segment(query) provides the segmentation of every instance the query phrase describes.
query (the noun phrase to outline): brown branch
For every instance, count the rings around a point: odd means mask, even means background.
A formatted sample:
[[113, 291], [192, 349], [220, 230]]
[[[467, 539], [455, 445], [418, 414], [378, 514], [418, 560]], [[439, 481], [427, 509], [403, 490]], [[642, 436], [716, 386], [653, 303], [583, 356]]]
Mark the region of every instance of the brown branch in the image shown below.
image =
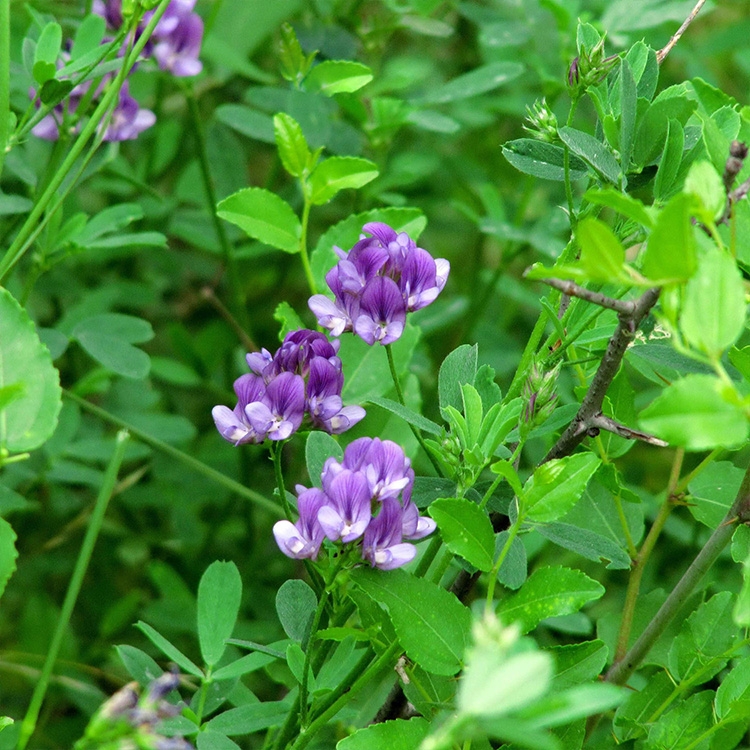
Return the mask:
[[747, 179], [736, 188], [732, 189], [738, 175], [741, 170], [748, 155], [748, 148], [745, 143], [735, 140], [730, 144], [730, 154], [726, 162], [722, 179], [727, 196], [725, 211], [716, 223], [728, 223], [733, 214], [734, 205], [750, 192], [750, 178]]
[[688, 16], [676, 32], [669, 41], [667, 45], [656, 53], [657, 63], [661, 64], [669, 53], [679, 40], [700, 11], [706, 0], [698, 0], [698, 1]]
[[607, 309], [613, 310], [621, 314], [628, 315], [632, 315], [635, 308], [635, 301], [631, 300], [621, 300], [609, 297], [601, 293], [592, 291], [571, 281], [567, 280], [552, 278], [545, 278], [540, 281], [562, 292], [567, 296], [580, 298]]
[[628, 313], [622, 312], [618, 313], [619, 323], [609, 342], [598, 369], [575, 417], [568, 427], [545, 457], [542, 462], [570, 455], [591, 430], [595, 430], [600, 426], [596, 423], [602, 415], [602, 407], [605, 395], [619, 368], [626, 350], [640, 324], [658, 300], [660, 288], [654, 287], [647, 290], [641, 297], [634, 301], [632, 311]]
[[667, 447], [668, 443], [654, 436], [644, 432], [630, 428], [601, 413], [592, 417], [589, 421], [589, 434], [592, 429], [603, 430], [610, 432], [627, 439], [639, 440], [646, 443], [660, 447]]

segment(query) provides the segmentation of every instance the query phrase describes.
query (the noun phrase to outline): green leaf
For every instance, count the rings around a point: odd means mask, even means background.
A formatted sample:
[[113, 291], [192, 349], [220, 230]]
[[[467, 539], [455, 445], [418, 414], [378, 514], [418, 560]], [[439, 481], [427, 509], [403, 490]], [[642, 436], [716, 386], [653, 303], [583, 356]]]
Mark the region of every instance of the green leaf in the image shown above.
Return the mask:
[[604, 593], [603, 587], [580, 571], [560, 566], [537, 568], [517, 593], [501, 601], [497, 609], [497, 613], [505, 623], [518, 622], [523, 634], [531, 631], [544, 619], [577, 612], [587, 602], [600, 598]]
[[691, 221], [691, 198], [684, 194], [678, 194], [670, 200], [658, 216], [656, 224], [649, 238], [643, 264], [643, 273], [652, 281], [664, 284], [687, 280], [692, 276], [696, 268], [695, 238]]
[[472, 384], [464, 383], [461, 387], [463, 407], [462, 411], [466, 418], [467, 434], [467, 443], [466, 447], [471, 448], [478, 444], [480, 432], [482, 426], [483, 408], [481, 397]]
[[343, 157], [333, 156], [318, 164], [309, 179], [310, 199], [314, 205], [321, 205], [327, 203], [341, 190], [359, 188], [370, 182], [378, 176], [379, 172], [376, 164], [366, 159], [355, 157]]
[[629, 278], [622, 268], [625, 262], [625, 249], [609, 227], [598, 219], [592, 218], [585, 218], [578, 225], [576, 229], [576, 238], [581, 248], [580, 264], [588, 280], [609, 283], [620, 281], [625, 281]]
[[423, 97], [421, 101], [430, 104], [441, 104], [470, 98], [491, 91], [520, 76], [524, 69], [523, 65], [517, 62], [499, 61], [486, 64], [457, 77], [446, 83], [432, 88], [432, 92]]
[[548, 650], [553, 655], [556, 669], [552, 684], [555, 689], [560, 690], [587, 682], [599, 676], [607, 661], [608, 649], [601, 639], [574, 644], [554, 646]]
[[206, 665], [212, 667], [218, 663], [223, 655], [226, 647], [225, 640], [231, 637], [239, 610], [242, 593], [242, 583], [238, 569], [233, 562], [216, 561], [210, 565], [204, 573], [199, 583], [197, 599], [197, 618], [199, 642], [202, 656]]
[[442, 429], [439, 425], [411, 409], [402, 405], [398, 402], [388, 398], [380, 397], [371, 397], [369, 402], [382, 408], [400, 417], [408, 423], [429, 434], [439, 435], [442, 433]]
[[326, 60], [313, 67], [305, 79], [305, 85], [311, 90], [315, 90], [329, 96], [341, 93], [351, 93], [360, 89], [373, 79], [372, 70], [368, 67], [358, 62], [343, 60]]
[[525, 484], [523, 491], [523, 507], [526, 512], [525, 518], [531, 522], [548, 522], [556, 520], [569, 511], [581, 497], [589, 480], [600, 464], [600, 459], [592, 453], [587, 452], [549, 461], [539, 466]]
[[289, 701], [272, 701], [274, 702], [253, 703], [230, 709], [219, 714], [208, 721], [204, 727], [210, 731], [230, 736], [247, 735], [273, 727], [282, 725], [288, 715], [290, 708]]
[[305, 327], [299, 316], [289, 303], [282, 301], [276, 307], [273, 315], [274, 319], [282, 325], [279, 331], [279, 340], [283, 341], [287, 334]]
[[471, 613], [454, 595], [425, 579], [417, 578], [400, 569], [386, 572], [359, 567], [351, 572], [352, 581], [369, 597], [387, 610], [400, 642], [409, 658], [430, 672], [440, 675], [454, 675], [461, 669], [465, 649], [470, 637]]
[[477, 504], [464, 498], [443, 498], [435, 501], [429, 506], [429, 515], [436, 521], [444, 542], [450, 551], [462, 557], [478, 569], [486, 572], [492, 569], [495, 544], [493, 528], [488, 516]]
[[718, 378], [710, 375], [692, 374], [672, 383], [640, 415], [639, 421], [642, 429], [663, 439], [673, 445], [685, 447], [689, 450], [710, 450], [716, 447], [726, 448], [743, 444], [747, 440], [748, 425], [743, 408], [734, 402], [734, 392]]
[[7, 290], [0, 288], [0, 388], [10, 388], [14, 392], [21, 388], [24, 393], [7, 404], [0, 414], [0, 447], [14, 453], [32, 450], [41, 446], [54, 432], [61, 406], [61, 394], [58, 371], [54, 367], [48, 350], [41, 342], [33, 324], [27, 313]]
[[589, 529], [566, 523], [555, 522], [547, 524], [540, 524], [535, 527], [536, 531], [544, 537], [564, 548], [573, 551], [585, 558], [597, 562], [608, 562], [606, 568], [625, 570], [631, 568], [631, 559], [625, 550], [616, 542]]
[[481, 717], [498, 717], [513, 712], [536, 701], [548, 690], [553, 671], [553, 664], [550, 655], [541, 651], [528, 651], [509, 656], [496, 642], [488, 642], [473, 646], [469, 654], [468, 662], [460, 683], [457, 698], [459, 714]]
[[268, 115], [246, 106], [238, 104], [222, 104], [216, 108], [214, 115], [218, 121], [226, 125], [244, 136], [263, 142], [271, 144], [275, 143], [275, 132], [273, 119]]
[[299, 242], [301, 234], [301, 224], [289, 204], [272, 192], [259, 188], [244, 188], [223, 200], [217, 206], [217, 215], [243, 229], [249, 236], [275, 248], [291, 253], [299, 253]]
[[673, 749], [692, 747], [705, 747], [705, 745], [698, 745], [692, 744], [706, 734], [714, 725], [712, 706], [714, 693], [710, 689], [690, 696], [682, 702], [677, 703], [674, 709], [662, 715], [651, 727], [648, 734], [648, 747]]
[[746, 303], [742, 276], [735, 262], [729, 255], [717, 248], [711, 247], [699, 257], [697, 273], [687, 282], [680, 319], [680, 327], [687, 342], [694, 348], [715, 360], [738, 339], [745, 327], [746, 315]]
[[[220, 668], [213, 673], [213, 679], [217, 681], [233, 679], [245, 675], [263, 668], [276, 660], [284, 658], [284, 654], [272, 655], [267, 653], [255, 652], [246, 655]], [[286, 645], [286, 640], [282, 645]]]
[[743, 562], [742, 569], [742, 585], [734, 606], [732, 614], [733, 620], [736, 625], [743, 628], [750, 626], [750, 554]]
[[654, 182], [654, 196], [657, 201], [663, 201], [670, 195], [673, 190], [682, 160], [684, 151], [684, 129], [679, 120], [669, 119], [664, 148]]
[[[533, 139], [523, 138], [507, 142], [503, 146], [503, 154], [510, 164], [523, 173], [547, 180], [564, 181], [565, 177], [564, 166], [564, 149], [557, 145], [546, 143]], [[570, 177], [572, 181], [585, 177], [588, 173], [588, 168], [585, 162], [574, 155], [570, 155]]]
[[572, 153], [578, 156], [593, 169], [596, 174], [606, 181], [616, 185], [620, 183], [621, 171], [620, 166], [612, 153], [605, 144], [596, 138], [584, 132], [565, 126], [558, 129], [558, 134], [562, 141], [568, 146]]
[[653, 720], [652, 718], [661, 708], [672, 694], [674, 689], [674, 684], [666, 671], [662, 670], [652, 675], [644, 688], [634, 693], [618, 708], [615, 716], [614, 725], [616, 736], [621, 742], [643, 736]]
[[663, 150], [668, 130], [670, 126], [670, 120], [677, 120], [683, 127], [698, 104], [689, 98], [684, 85], [670, 87], [661, 92], [649, 107], [641, 118], [634, 144], [632, 163], [639, 168], [653, 163], [658, 156]]
[[24, 383], [14, 383], [6, 386], [0, 387], [0, 412], [6, 408], [14, 401], [24, 396], [26, 391], [26, 387]]
[[712, 529], [716, 528], [724, 519], [738, 492], [745, 473], [727, 460], [710, 464], [691, 481], [689, 485], [690, 496], [687, 500], [687, 506], [694, 518]]
[[203, 672], [184, 654], [168, 640], [152, 627], [143, 621], [140, 621], [134, 626], [143, 632], [150, 641], [171, 660], [175, 662], [183, 671], [200, 679], [204, 677]]
[[620, 78], [620, 122], [619, 145], [621, 172], [626, 173], [629, 167], [635, 133], [637, 114], [637, 92], [636, 83], [627, 57], [621, 61]]
[[609, 207], [626, 217], [649, 229], [654, 226], [653, 212], [651, 208], [646, 206], [638, 199], [610, 187], [599, 189], [590, 189], [584, 195], [584, 199], [595, 204]]
[[145, 685], [158, 678], [163, 674], [163, 670], [153, 658], [143, 651], [130, 645], [124, 644], [115, 647], [119, 657], [128, 673], [134, 680], [138, 681], [141, 685]]
[[105, 313], [88, 317], [82, 320], [76, 325], [71, 333], [72, 337], [77, 338], [82, 334], [92, 332], [119, 339], [130, 344], [144, 343], [153, 339], [155, 334], [151, 325], [148, 321], [133, 316], [116, 313]]
[[[509, 550], [497, 574], [497, 580], [509, 589], [516, 590], [524, 583], [527, 577], [527, 556], [525, 546], [517, 535], [513, 540]], [[494, 559], [496, 559], [507, 542], [509, 535], [509, 531], [505, 530], [496, 535]]]
[[216, 732], [210, 729], [206, 729], [201, 731], [197, 736], [196, 741], [197, 750], [241, 750], [237, 744], [228, 738], [225, 734]]
[[140, 349], [133, 346], [123, 339], [93, 330], [87, 329], [73, 335], [86, 352], [106, 368], [115, 373], [133, 379], [143, 379], [148, 375], [150, 368], [150, 360], [147, 354]]
[[57, 70], [55, 64], [60, 51], [62, 40], [62, 27], [57, 23], [51, 20], [43, 29], [38, 39], [34, 55], [33, 74], [34, 78], [39, 84], [43, 84], [48, 80], [54, 78]]
[[106, 29], [106, 22], [103, 17], [93, 13], [84, 16], [75, 33], [73, 44], [71, 51], [71, 59], [75, 60], [87, 53], [99, 48], [103, 40]]
[[16, 561], [18, 554], [15, 545], [17, 537], [13, 529], [6, 520], [0, 518], [0, 596], [2, 596], [8, 581], [13, 573], [16, 569]]
[[340, 463], [343, 458], [343, 450], [339, 444], [331, 435], [319, 430], [314, 430], [309, 433], [306, 443], [305, 452], [306, 467], [313, 486], [321, 487], [321, 476], [325, 462], [331, 457], [335, 458]]
[[413, 750], [418, 747], [430, 731], [430, 723], [422, 717], [416, 717], [408, 720], [398, 719], [371, 725], [355, 732], [337, 743], [336, 750], [371, 750], [375, 748], [388, 748], [388, 750]]
[[282, 584], [276, 595], [276, 607], [279, 619], [285, 632], [291, 639], [304, 644], [307, 640], [312, 619], [318, 603], [315, 593], [310, 586], [303, 581], [295, 579], [289, 579]]
[[728, 716], [733, 706], [739, 701], [747, 701], [750, 697], [750, 659], [746, 655], [736, 663], [728, 674], [724, 676], [716, 692], [715, 706], [718, 719], [723, 720]]
[[606, 683], [593, 683], [582, 685], [576, 685], [563, 692], [549, 695], [533, 705], [528, 707], [520, 712], [520, 716], [525, 719], [534, 721], [535, 725], [541, 728], [560, 726], [574, 721], [578, 719], [602, 713], [614, 708], [624, 701], [629, 692], [621, 687]]
[[710, 162], [703, 160], [691, 163], [684, 185], [684, 192], [693, 196], [698, 200], [700, 207], [696, 207], [696, 218], [708, 224], [719, 219], [723, 215], [726, 202], [726, 192], [722, 178]]
[[279, 113], [273, 117], [274, 135], [280, 158], [285, 169], [292, 176], [299, 177], [303, 175], [309, 167], [310, 155], [310, 150], [301, 128], [297, 121], [285, 113]]
[[465, 383], [473, 384], [477, 371], [477, 363], [478, 349], [476, 345], [463, 344], [447, 355], [440, 367], [438, 378], [438, 389], [439, 403], [441, 411], [448, 406], [452, 406], [457, 409], [462, 409], [463, 403], [461, 386]]

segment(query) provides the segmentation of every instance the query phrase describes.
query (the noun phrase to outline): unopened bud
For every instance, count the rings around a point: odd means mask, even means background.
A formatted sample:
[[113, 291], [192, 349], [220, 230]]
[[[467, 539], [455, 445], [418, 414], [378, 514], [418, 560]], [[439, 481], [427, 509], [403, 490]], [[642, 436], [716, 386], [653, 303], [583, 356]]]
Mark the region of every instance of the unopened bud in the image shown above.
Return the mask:
[[526, 107], [527, 114], [526, 119], [527, 124], [523, 124], [523, 128], [535, 138], [547, 142], [553, 142], [557, 137], [558, 124], [556, 116], [549, 108], [544, 97], [541, 100], [537, 100], [532, 107]]

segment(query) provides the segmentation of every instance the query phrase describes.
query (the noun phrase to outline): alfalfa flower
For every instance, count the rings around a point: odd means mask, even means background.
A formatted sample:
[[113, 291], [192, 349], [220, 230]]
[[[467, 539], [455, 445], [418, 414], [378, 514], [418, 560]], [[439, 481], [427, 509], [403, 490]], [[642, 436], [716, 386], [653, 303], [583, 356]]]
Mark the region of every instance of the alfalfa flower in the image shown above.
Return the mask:
[[372, 222], [364, 225], [361, 237], [348, 253], [335, 248], [341, 260], [325, 277], [334, 299], [322, 294], [313, 295], [307, 303], [321, 325], [337, 337], [346, 331], [353, 331], [370, 345], [377, 343], [387, 345], [399, 339], [403, 332], [407, 313], [421, 309], [433, 302], [444, 287], [450, 270], [450, 263], [444, 259], [435, 259], [425, 250], [421, 248], [404, 232], [399, 233], [384, 223]]

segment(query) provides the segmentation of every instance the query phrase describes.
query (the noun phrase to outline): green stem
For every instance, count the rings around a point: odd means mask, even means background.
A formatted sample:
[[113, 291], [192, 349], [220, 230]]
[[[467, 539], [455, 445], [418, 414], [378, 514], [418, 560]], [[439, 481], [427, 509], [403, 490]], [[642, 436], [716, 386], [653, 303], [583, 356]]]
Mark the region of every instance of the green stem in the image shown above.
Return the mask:
[[293, 516], [287, 499], [281, 463], [281, 457], [284, 441], [278, 442], [271, 442], [270, 450], [274, 466], [274, 472], [280, 501], [282, 504], [286, 518], [290, 520]]
[[21, 724], [17, 746], [17, 750], [24, 750], [35, 729], [39, 714], [57, 657], [97, 539], [102, 526], [109, 501], [113, 493], [129, 436], [127, 432], [123, 430], [118, 433], [114, 450], [105, 473], [100, 491], [97, 498], [66, 593], [60, 616], [55, 629], [46, 659], [33, 693], [28, 710]]
[[241, 281], [235, 256], [227, 235], [225, 224], [217, 214], [217, 199], [215, 187], [208, 156], [206, 139], [204, 127], [194, 90], [190, 83], [184, 83], [183, 89], [188, 105], [197, 144], [198, 159], [209, 212], [221, 248], [227, 275], [230, 298], [232, 302], [233, 314], [244, 330], [250, 331], [250, 323]]
[[615, 662], [605, 676], [606, 681], [623, 686], [666, 629], [679, 610], [717, 559], [732, 536], [738, 522], [743, 523], [750, 522], [750, 466], [748, 466], [741, 485], [734, 502], [723, 521], [714, 531], [653, 618], [633, 645], [621, 660]]
[[45, 218], [44, 214], [58, 189], [74, 166], [89, 140], [94, 137], [106, 117], [119, 93], [125, 78], [135, 64], [140, 53], [144, 48], [161, 17], [166, 10], [170, 0], [162, 0], [156, 9], [146, 28], [125, 59], [119, 74], [113, 83], [108, 87], [96, 109], [76, 140], [60, 168], [52, 178], [32, 209], [11, 245], [0, 261], [0, 284], [4, 281], [5, 277], [25, 253], [46, 224], [49, 216]]
[[390, 668], [392, 662], [398, 653], [402, 651], [400, 644], [396, 641], [389, 646], [360, 676], [351, 686], [349, 690], [341, 695], [311, 723], [305, 732], [300, 734], [296, 741], [291, 745], [291, 750], [301, 750], [308, 745], [318, 731], [359, 692], [382, 672]]
[[320, 624], [321, 618], [330, 597], [330, 589], [331, 583], [327, 583], [320, 595], [310, 628], [310, 634], [306, 645], [304, 667], [299, 690], [299, 723], [303, 732], [307, 722], [308, 700], [308, 689], [309, 673], [311, 669], [311, 660], [313, 649], [313, 643]]
[[493, 610], [495, 586], [499, 572], [521, 527], [522, 517], [520, 513], [515, 523], [510, 526], [508, 538], [505, 543], [489, 575], [487, 594], [485, 602], [485, 615], [490, 614]]
[[[564, 145], [564, 151], [563, 155], [564, 159], [563, 165], [564, 169], [564, 182], [570, 222], [571, 228], [575, 227], [576, 219], [574, 205], [574, 200], [572, 190], [572, 185], [570, 175], [570, 151], [567, 145]], [[570, 127], [572, 123], [579, 99], [577, 96], [571, 101], [571, 105], [566, 123], [566, 126]]]
[[434, 566], [430, 573], [429, 579], [435, 584], [439, 584], [441, 580], [454, 558], [454, 555], [446, 547], [442, 547]]
[[62, 394], [85, 410], [106, 422], [127, 430], [139, 441], [173, 458], [231, 491], [270, 512], [280, 519], [283, 515], [278, 505], [259, 493], [246, 487], [195, 458], [135, 427], [73, 393], [64, 389]]
[[301, 260], [309, 288], [313, 295], [317, 293], [316, 283], [313, 275], [310, 263], [307, 245], [307, 240], [309, 217], [311, 206], [309, 199], [305, 196], [301, 220], [301, 231], [299, 244]]
[[[396, 369], [391, 344], [384, 345], [391, 375], [396, 391], [398, 401], [402, 406], [406, 406], [403, 392]], [[414, 425], [408, 424], [411, 430], [422, 449], [432, 464], [438, 476], [443, 477], [444, 475], [439, 464], [427, 447], [420, 431]]]
[[415, 569], [414, 573], [415, 577], [419, 578], [424, 577], [440, 549], [443, 542], [438, 534], [431, 539], [428, 547], [420, 559]]
[[10, 121], [10, 0], [0, 0], [0, 178], [2, 174], [6, 150], [8, 142]]

